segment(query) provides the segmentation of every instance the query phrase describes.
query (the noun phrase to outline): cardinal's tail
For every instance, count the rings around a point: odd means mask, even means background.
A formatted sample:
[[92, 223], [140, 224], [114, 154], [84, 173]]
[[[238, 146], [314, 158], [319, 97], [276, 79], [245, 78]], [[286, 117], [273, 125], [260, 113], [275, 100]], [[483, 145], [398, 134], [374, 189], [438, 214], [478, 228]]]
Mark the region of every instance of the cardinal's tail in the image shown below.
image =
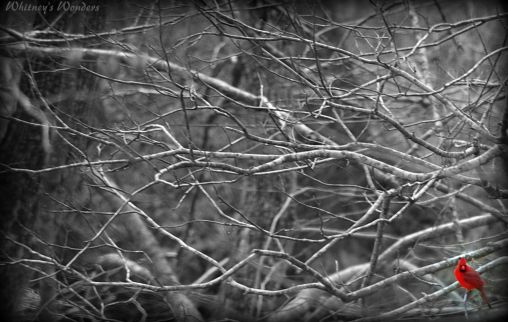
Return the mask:
[[483, 287], [482, 286], [479, 290], [484, 303], [488, 305], [490, 307], [488, 308], [492, 308], [488, 298], [485, 291]]

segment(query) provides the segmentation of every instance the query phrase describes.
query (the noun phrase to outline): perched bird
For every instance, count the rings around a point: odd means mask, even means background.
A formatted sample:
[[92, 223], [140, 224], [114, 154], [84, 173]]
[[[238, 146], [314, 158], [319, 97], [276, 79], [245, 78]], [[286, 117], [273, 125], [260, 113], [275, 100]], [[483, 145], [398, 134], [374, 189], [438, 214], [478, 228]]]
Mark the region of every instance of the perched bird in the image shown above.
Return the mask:
[[468, 295], [471, 291], [475, 289], [479, 290], [481, 296], [485, 304], [486, 304], [491, 308], [488, 298], [484, 289], [484, 285], [485, 283], [478, 272], [468, 265], [466, 260], [464, 257], [460, 257], [454, 272], [454, 275], [461, 286], [466, 289], [466, 293], [464, 297], [464, 305], [466, 305]]

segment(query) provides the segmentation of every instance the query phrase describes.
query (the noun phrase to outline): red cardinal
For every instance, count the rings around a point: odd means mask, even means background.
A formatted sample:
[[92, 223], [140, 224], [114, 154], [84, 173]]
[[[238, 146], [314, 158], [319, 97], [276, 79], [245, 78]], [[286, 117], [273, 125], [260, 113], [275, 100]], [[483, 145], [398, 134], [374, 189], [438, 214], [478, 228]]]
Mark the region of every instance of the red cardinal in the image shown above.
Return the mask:
[[461, 257], [454, 271], [455, 276], [460, 285], [467, 290], [466, 294], [474, 289], [478, 289], [484, 302], [491, 308], [489, 301], [484, 289], [484, 282], [480, 276], [480, 274], [471, 267], [467, 265], [467, 262], [465, 258]]

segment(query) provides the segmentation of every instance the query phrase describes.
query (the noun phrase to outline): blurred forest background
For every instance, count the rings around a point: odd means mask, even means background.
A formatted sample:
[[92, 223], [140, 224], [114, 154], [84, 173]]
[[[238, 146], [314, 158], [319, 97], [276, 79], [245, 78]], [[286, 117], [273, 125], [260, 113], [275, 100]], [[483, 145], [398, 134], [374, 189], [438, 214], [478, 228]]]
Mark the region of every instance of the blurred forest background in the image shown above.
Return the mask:
[[463, 293], [451, 273], [459, 257], [466, 255], [471, 265], [481, 271], [493, 308], [482, 305], [478, 292], [473, 292], [468, 303], [470, 321], [501, 318], [507, 311], [508, 180], [507, 11], [498, 1], [266, 1], [148, 1], [111, 2], [87, 0], [83, 1], [12, 1], [2, 4], [0, 32], [0, 171], [1, 185], [0, 312], [5, 321], [309, 321], [431, 320], [462, 321], [464, 317]]

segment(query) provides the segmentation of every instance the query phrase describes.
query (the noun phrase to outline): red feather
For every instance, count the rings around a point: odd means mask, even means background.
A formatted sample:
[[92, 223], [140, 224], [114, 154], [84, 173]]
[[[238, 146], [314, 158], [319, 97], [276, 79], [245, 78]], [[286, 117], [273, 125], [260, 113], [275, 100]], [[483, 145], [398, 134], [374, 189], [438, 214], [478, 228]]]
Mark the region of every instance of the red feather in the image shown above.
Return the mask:
[[454, 271], [455, 276], [460, 285], [468, 291], [475, 289], [479, 289], [483, 301], [491, 307], [487, 296], [484, 290], [484, 282], [480, 276], [480, 274], [471, 267], [467, 265], [467, 262], [465, 258], [460, 258], [456, 267]]

